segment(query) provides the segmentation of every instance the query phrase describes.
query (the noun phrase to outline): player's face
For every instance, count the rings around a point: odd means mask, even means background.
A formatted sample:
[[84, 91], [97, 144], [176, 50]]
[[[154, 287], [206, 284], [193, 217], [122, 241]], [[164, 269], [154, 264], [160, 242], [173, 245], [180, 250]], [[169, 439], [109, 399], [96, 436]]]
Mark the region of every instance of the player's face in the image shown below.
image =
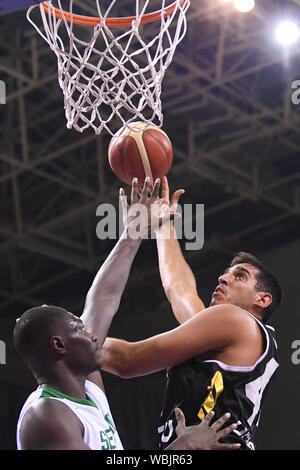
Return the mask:
[[256, 277], [259, 271], [255, 266], [247, 263], [242, 263], [229, 268], [217, 279], [219, 283], [212, 296], [211, 302], [211, 306], [221, 304], [232, 304], [247, 310], [251, 308], [257, 297], [258, 293], [256, 289], [257, 279]]
[[87, 373], [93, 372], [101, 366], [101, 350], [97, 342], [97, 336], [91, 333], [86, 330], [82, 321], [77, 317], [70, 313], [67, 324], [67, 339], [66, 343], [67, 359], [71, 367], [79, 371], [81, 369]]

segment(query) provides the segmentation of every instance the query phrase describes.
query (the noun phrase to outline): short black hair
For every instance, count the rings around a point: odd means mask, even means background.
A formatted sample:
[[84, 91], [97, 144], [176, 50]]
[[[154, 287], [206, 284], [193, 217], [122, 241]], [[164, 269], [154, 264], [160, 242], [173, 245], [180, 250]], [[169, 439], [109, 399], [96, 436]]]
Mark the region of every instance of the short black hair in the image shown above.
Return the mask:
[[255, 266], [259, 271], [256, 277], [257, 281], [255, 288], [259, 291], [264, 291], [272, 295], [272, 303], [267, 307], [264, 310], [263, 322], [265, 323], [270, 320], [274, 313], [280, 305], [282, 300], [282, 290], [280, 285], [278, 281], [272, 272], [268, 270], [264, 264], [257, 258], [253, 255], [249, 253], [243, 252], [238, 252], [234, 257], [231, 262], [230, 267], [234, 266], [238, 264], [246, 263]]
[[14, 331], [14, 346], [19, 356], [26, 360], [30, 357], [36, 357], [43, 352], [48, 343], [49, 337], [58, 333], [58, 332], [65, 323], [69, 313], [66, 309], [59, 307], [58, 306], [46, 306], [40, 306], [29, 309], [24, 312], [16, 323]]

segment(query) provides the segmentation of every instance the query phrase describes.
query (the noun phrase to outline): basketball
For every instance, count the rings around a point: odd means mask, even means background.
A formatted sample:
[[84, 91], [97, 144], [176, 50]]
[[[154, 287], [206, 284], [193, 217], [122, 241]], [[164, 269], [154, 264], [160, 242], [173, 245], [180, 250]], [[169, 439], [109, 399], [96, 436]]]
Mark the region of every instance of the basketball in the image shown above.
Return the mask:
[[125, 183], [131, 185], [133, 177], [137, 177], [139, 186], [143, 186], [145, 177], [150, 176], [150, 184], [153, 184], [156, 178], [161, 178], [166, 175], [172, 165], [173, 157], [173, 147], [166, 133], [156, 126], [151, 124], [141, 131], [145, 126], [145, 122], [136, 122], [130, 124], [130, 128], [127, 127], [125, 130], [111, 139], [108, 150], [108, 156], [110, 167], [119, 179]]

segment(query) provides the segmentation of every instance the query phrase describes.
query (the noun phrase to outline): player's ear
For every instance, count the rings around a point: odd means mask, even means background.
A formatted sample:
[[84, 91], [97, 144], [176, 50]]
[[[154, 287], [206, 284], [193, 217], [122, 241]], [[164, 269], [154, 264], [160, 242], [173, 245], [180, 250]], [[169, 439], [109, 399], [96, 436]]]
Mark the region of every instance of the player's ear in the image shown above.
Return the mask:
[[65, 354], [66, 351], [63, 339], [61, 337], [57, 336], [52, 336], [50, 339], [50, 346], [53, 352], [54, 352], [61, 355], [64, 354]]
[[273, 299], [271, 294], [266, 292], [258, 292], [257, 295], [255, 302], [256, 305], [264, 309], [268, 307], [272, 302]]

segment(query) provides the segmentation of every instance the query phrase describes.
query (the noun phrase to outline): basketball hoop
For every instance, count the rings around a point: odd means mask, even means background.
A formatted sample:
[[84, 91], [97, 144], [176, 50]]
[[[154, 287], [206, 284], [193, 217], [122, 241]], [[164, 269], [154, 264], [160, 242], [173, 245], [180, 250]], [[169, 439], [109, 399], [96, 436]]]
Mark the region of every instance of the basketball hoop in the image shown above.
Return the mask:
[[[132, 0], [134, 11], [132, 16], [112, 17], [115, 7], [120, 9], [123, 0], [108, 0], [108, 6], [104, 8], [105, 0], [94, 0], [98, 17], [84, 16], [73, 11], [77, 0], [64, 0], [70, 6], [66, 12], [62, 7], [62, 0], [53, 0], [28, 8], [27, 18], [56, 54], [58, 63], [58, 81], [64, 95], [64, 102], [67, 126], [81, 132], [90, 127], [98, 134], [104, 129], [112, 135], [137, 120], [145, 122], [145, 127], [153, 123], [161, 128], [163, 121], [161, 98], [161, 84], [167, 68], [171, 63], [176, 47], [185, 35], [186, 29], [186, 13], [191, 0], [176, 0], [169, 4], [170, 0], [156, 0], [158, 8], [149, 12], [149, 4], [153, 5], [155, 0]], [[38, 18], [33, 18], [35, 9], [40, 11]]]

